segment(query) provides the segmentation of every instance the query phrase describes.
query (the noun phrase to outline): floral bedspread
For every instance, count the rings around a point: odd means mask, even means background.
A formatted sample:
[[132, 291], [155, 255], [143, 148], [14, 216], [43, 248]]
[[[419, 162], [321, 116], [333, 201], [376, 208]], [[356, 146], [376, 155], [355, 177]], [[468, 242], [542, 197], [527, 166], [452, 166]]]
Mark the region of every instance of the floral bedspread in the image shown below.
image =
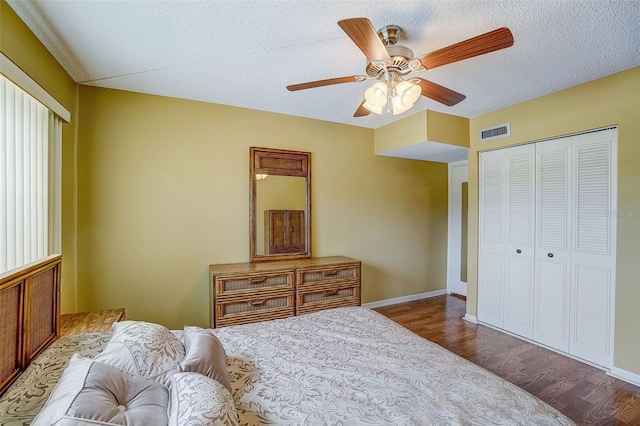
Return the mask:
[[570, 420], [550, 406], [514, 385], [435, 344], [420, 337], [376, 312], [363, 308], [340, 308], [281, 320], [216, 329], [212, 332], [220, 339], [227, 353], [228, 372], [240, 421], [244, 425], [278, 424], [285, 425], [573, 425]]

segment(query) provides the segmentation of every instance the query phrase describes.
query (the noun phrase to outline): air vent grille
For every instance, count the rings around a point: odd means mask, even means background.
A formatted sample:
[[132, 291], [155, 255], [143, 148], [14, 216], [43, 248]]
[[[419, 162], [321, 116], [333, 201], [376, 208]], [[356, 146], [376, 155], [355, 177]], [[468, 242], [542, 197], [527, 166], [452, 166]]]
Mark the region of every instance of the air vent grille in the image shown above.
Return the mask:
[[510, 123], [506, 123], [495, 127], [487, 128], [480, 130], [480, 141], [486, 141], [494, 139], [502, 138], [510, 136]]

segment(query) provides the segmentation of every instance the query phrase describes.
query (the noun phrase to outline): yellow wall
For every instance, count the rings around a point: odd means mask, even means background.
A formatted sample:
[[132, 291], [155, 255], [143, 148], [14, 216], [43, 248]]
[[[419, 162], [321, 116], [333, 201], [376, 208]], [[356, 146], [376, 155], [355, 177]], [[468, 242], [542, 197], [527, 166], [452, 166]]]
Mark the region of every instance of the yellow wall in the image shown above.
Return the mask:
[[426, 110], [427, 118], [427, 140], [433, 142], [445, 143], [463, 147], [469, 147], [469, 119], [452, 115], [429, 110]]
[[[474, 118], [470, 122], [471, 146], [469, 154], [469, 262], [467, 312], [475, 316], [477, 309], [478, 179], [478, 151], [544, 139], [611, 125], [618, 125], [618, 212], [629, 212], [618, 217], [617, 226], [617, 266], [614, 366], [640, 375], [640, 328], [638, 324], [638, 311], [640, 300], [640, 211], [640, 66], [633, 69]], [[480, 129], [500, 124], [511, 122], [511, 137], [480, 143], [478, 137]]]
[[363, 303], [441, 289], [446, 287], [447, 165], [375, 156], [372, 130], [321, 121], [219, 105], [83, 86], [79, 87], [82, 118], [79, 128], [78, 165], [78, 249], [79, 300], [80, 310], [125, 307], [129, 318], [156, 321], [175, 328], [188, 324], [208, 326], [209, 312], [208, 264], [249, 261], [249, 147], [253, 145], [312, 152], [312, 252], [313, 256], [344, 255], [363, 260], [362, 289]]
[[77, 308], [76, 293], [77, 282], [76, 277], [76, 253], [75, 170], [75, 153], [77, 117], [77, 86], [66, 72], [20, 19], [4, 0], [0, 0], [0, 51], [17, 65], [61, 103], [71, 114], [71, 123], [63, 125], [62, 156], [63, 175], [62, 180], [62, 252], [63, 256], [62, 273], [62, 293], [61, 308], [63, 312], [75, 312]]
[[399, 148], [427, 141], [427, 122], [425, 112], [419, 112], [379, 128], [374, 131], [374, 144], [376, 154], [381, 154]]

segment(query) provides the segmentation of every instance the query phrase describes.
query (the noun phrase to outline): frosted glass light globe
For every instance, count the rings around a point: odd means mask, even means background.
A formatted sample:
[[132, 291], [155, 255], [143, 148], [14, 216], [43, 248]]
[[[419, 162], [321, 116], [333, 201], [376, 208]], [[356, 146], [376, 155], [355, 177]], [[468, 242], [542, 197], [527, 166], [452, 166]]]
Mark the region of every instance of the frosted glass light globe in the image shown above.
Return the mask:
[[387, 102], [387, 98], [388, 88], [386, 83], [382, 82], [379, 82], [368, 88], [365, 92], [365, 98], [367, 102], [371, 105], [375, 107], [383, 107]]
[[403, 104], [400, 97], [398, 96], [397, 96], [392, 99], [393, 115], [397, 115], [402, 113], [410, 109], [413, 105], [413, 103], [407, 105]]
[[414, 104], [421, 94], [421, 90], [420, 86], [411, 83], [407, 81], [401, 81], [396, 87], [396, 91], [397, 95], [400, 99], [401, 104], [409, 107]]
[[365, 102], [362, 106], [371, 112], [380, 115], [382, 114], [382, 108], [381, 106], [377, 107], [372, 105], [368, 102]]

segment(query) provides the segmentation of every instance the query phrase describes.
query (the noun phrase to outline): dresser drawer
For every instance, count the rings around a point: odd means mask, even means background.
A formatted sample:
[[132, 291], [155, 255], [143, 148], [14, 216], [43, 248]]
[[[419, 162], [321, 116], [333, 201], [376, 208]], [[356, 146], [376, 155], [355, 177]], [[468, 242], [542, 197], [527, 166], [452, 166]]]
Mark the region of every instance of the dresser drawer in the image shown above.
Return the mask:
[[250, 298], [232, 299], [216, 303], [216, 322], [215, 327], [219, 327], [237, 324], [242, 324], [288, 317], [294, 315], [294, 296], [292, 292], [287, 293], [278, 293], [258, 294], [254, 295]]
[[219, 296], [240, 292], [251, 291], [258, 289], [268, 288], [277, 289], [293, 289], [295, 276], [293, 271], [286, 271], [284, 272], [267, 273], [226, 276], [218, 276], [214, 278], [214, 283], [216, 290], [216, 294]]
[[338, 285], [332, 285], [307, 291], [300, 291], [297, 295], [297, 314], [304, 314], [332, 308], [348, 306], [360, 306], [360, 284], [357, 282], [349, 282]]
[[352, 264], [350, 265], [340, 265], [328, 266], [320, 268], [307, 269], [297, 270], [298, 284], [300, 286], [315, 285], [325, 283], [352, 280], [360, 280], [360, 264]]

